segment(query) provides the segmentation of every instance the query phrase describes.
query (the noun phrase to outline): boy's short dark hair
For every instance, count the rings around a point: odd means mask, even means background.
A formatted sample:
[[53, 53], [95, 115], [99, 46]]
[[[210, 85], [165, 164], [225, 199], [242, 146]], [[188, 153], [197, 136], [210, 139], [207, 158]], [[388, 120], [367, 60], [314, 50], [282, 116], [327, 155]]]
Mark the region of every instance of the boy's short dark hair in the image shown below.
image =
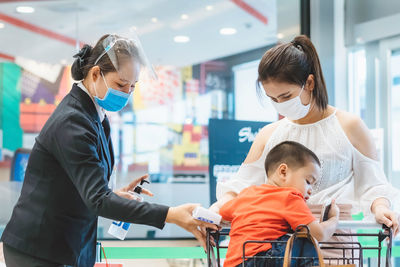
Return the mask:
[[312, 160], [321, 166], [320, 162], [317, 156], [309, 149], [303, 145], [299, 143], [292, 141], [285, 141], [273, 147], [268, 154], [265, 161], [265, 170], [268, 177], [271, 171], [275, 171], [278, 166], [282, 163], [288, 164], [288, 167], [296, 169], [302, 167], [306, 165], [308, 160]]

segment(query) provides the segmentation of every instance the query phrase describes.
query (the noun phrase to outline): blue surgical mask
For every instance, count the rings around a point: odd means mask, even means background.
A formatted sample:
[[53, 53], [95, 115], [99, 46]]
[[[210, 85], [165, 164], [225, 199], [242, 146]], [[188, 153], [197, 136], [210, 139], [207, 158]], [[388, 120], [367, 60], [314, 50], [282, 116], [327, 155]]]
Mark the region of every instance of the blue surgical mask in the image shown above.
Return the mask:
[[[129, 100], [131, 94], [125, 93], [118, 90], [113, 89], [107, 85], [107, 83], [102, 73], [101, 74], [101, 75], [108, 89], [106, 94], [103, 99], [100, 99], [100, 98], [96, 96], [94, 97], [96, 102], [98, 103], [100, 107], [104, 108], [105, 110], [114, 112], [119, 111], [126, 106]], [[95, 88], [96, 94], [97, 96], [97, 92]]]

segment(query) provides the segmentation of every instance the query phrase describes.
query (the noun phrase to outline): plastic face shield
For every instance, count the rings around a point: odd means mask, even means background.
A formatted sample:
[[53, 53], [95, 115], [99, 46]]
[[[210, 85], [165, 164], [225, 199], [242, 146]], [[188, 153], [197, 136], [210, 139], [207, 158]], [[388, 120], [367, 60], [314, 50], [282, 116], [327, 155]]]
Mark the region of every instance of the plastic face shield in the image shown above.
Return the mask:
[[145, 54], [139, 39], [135, 33], [131, 39], [125, 38], [115, 35], [110, 35], [104, 39], [102, 43], [104, 50], [96, 60], [94, 64], [96, 65], [104, 57], [108, 57], [121, 79], [134, 83], [139, 80], [139, 76], [143, 75], [151, 79], [157, 79], [157, 76], [153, 68]]

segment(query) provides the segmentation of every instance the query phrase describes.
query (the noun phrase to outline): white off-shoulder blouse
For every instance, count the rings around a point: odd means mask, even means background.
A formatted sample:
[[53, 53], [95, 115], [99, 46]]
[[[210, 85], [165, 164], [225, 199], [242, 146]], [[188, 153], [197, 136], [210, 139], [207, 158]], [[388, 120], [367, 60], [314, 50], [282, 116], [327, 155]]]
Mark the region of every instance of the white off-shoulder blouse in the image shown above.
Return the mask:
[[370, 214], [370, 208], [373, 201], [380, 197], [385, 197], [393, 204], [400, 201], [400, 190], [394, 188], [388, 181], [379, 162], [362, 155], [350, 142], [337, 119], [336, 110], [333, 114], [315, 123], [302, 125], [294, 123], [286, 118], [281, 120], [268, 141], [260, 158], [253, 163], [243, 163], [237, 172], [227, 182], [217, 182], [217, 199], [225, 193], [231, 191], [238, 193], [245, 188], [252, 185], [259, 185], [265, 183], [267, 178], [264, 168], [264, 163], [267, 153], [276, 145], [284, 141], [297, 141], [310, 149], [319, 157], [321, 164], [321, 175], [313, 187], [313, 192], [308, 202], [312, 204], [325, 204], [333, 198], [340, 204], [352, 204], [353, 208], [352, 212], [357, 213], [361, 211], [366, 215]]

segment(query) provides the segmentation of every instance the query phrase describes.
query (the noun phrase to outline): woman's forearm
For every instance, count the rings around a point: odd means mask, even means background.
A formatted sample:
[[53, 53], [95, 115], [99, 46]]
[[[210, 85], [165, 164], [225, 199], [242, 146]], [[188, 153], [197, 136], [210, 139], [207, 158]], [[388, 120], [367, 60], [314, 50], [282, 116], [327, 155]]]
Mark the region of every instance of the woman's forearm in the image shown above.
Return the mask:
[[211, 205], [210, 209], [216, 212], [219, 212], [219, 210], [224, 204], [233, 199], [238, 195], [234, 192], [227, 192], [217, 201]]

